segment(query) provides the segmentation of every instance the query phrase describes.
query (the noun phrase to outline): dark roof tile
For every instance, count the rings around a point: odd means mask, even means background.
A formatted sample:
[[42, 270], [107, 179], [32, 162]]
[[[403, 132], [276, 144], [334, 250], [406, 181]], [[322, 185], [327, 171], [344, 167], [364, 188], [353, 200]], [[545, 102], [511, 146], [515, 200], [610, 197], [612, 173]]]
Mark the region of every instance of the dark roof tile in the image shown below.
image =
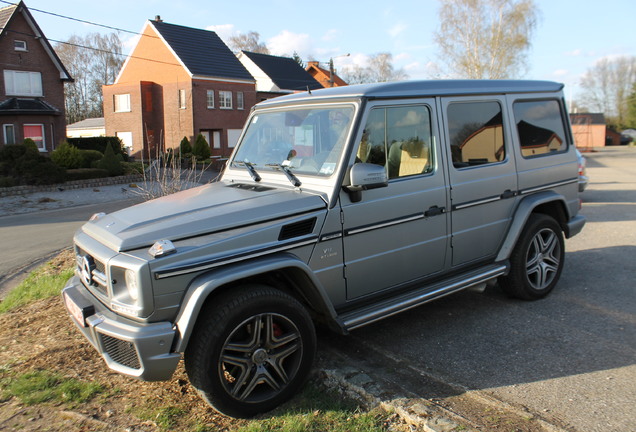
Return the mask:
[[323, 86], [317, 81], [301, 66], [293, 58], [275, 56], [244, 51], [242, 52], [259, 67], [281, 90], [313, 90], [323, 88]]
[[151, 23], [191, 73], [195, 75], [253, 81], [254, 79], [232, 52], [224, 43], [215, 32], [171, 24], [160, 21], [151, 21]]

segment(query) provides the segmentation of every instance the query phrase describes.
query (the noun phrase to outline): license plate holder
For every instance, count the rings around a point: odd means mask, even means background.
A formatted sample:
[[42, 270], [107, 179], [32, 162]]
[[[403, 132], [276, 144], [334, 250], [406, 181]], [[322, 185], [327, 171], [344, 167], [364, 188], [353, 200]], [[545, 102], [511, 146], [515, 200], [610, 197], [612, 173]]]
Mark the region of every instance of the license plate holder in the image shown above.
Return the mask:
[[79, 305], [66, 291], [63, 295], [65, 305], [70, 314], [79, 325], [83, 327], [87, 327], [86, 318], [87, 318], [95, 313], [94, 305]]

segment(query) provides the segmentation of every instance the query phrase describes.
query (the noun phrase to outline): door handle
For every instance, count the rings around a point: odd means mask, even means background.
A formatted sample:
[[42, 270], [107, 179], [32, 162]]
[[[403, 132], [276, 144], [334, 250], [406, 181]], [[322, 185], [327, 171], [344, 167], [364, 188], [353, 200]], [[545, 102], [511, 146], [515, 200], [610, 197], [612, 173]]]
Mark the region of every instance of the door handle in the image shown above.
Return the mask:
[[425, 217], [430, 217], [440, 215], [444, 213], [445, 212], [445, 208], [444, 207], [432, 206], [424, 213]]
[[505, 190], [501, 195], [501, 199], [507, 199], [512, 198], [517, 195], [516, 194], [515, 192], [508, 189], [509, 190]]

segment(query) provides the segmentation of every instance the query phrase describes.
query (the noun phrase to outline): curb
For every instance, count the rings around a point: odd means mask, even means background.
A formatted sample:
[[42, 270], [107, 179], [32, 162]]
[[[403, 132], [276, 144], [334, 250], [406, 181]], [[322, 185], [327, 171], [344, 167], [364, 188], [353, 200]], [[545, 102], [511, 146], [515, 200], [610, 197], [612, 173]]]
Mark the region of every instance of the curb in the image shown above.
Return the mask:
[[55, 192], [61, 189], [77, 189], [93, 187], [106, 186], [141, 181], [142, 177], [138, 175], [128, 175], [124, 176], [108, 177], [104, 178], [81, 180], [77, 180], [51, 185], [26, 185], [0, 188], [0, 198], [4, 197], [25, 195], [40, 192]]

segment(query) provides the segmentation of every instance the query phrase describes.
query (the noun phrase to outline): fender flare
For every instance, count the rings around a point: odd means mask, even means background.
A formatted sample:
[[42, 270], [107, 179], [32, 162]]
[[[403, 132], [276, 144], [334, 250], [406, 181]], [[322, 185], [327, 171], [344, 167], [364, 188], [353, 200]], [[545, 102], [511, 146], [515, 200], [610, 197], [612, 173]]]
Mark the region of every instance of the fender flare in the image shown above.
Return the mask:
[[226, 266], [199, 276], [193, 280], [186, 292], [178, 315], [175, 321], [176, 335], [174, 346], [174, 352], [184, 352], [191, 336], [202, 308], [209, 296], [213, 294], [218, 288], [233, 282], [273, 271], [294, 269], [303, 272], [310, 283], [303, 287], [302, 294], [310, 300], [315, 307], [332, 323], [344, 333], [344, 327], [337, 314], [324, 289], [309, 267], [295, 256], [288, 254], [276, 254], [261, 259], [248, 261]]
[[553, 191], [543, 191], [528, 196], [522, 199], [516, 210], [506, 237], [497, 255], [496, 262], [506, 261], [509, 258], [514, 248], [521, 233], [534, 209], [541, 205], [553, 202], [560, 202], [565, 213], [566, 221], [557, 221], [562, 227], [570, 217], [565, 197], [562, 195]]

